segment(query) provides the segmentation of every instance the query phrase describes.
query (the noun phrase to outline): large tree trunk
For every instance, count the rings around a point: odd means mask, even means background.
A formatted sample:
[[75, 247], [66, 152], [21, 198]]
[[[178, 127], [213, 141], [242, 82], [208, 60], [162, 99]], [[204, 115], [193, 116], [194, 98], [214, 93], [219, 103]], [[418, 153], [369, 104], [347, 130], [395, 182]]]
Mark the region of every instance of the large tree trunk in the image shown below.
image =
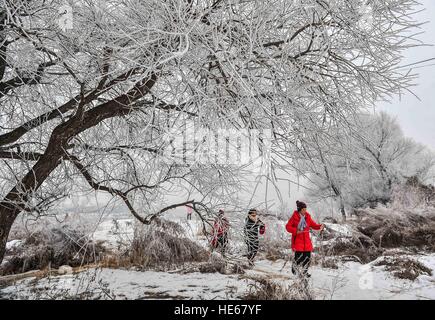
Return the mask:
[[341, 190], [333, 183], [330, 184], [330, 185], [336, 196], [339, 200], [340, 212], [342, 216], [342, 220], [345, 221], [346, 221], [346, 212], [343, 199], [341, 192]]
[[7, 212], [7, 208], [0, 208], [0, 265], [3, 260], [5, 253], [6, 249], [6, 245], [9, 233], [15, 219], [15, 217]]
[[26, 209], [27, 203], [33, 192], [38, 189], [41, 185], [59, 164], [66, 155], [65, 151], [67, 143], [71, 138], [88, 129], [109, 118], [125, 115], [132, 111], [128, 105], [144, 96], [156, 82], [156, 75], [153, 73], [150, 77], [139, 82], [127, 93], [85, 112], [83, 108], [85, 100], [79, 105], [76, 115], [65, 122], [60, 124], [53, 130], [45, 152], [38, 160], [32, 168], [24, 177], [4, 198], [0, 204], [0, 265], [3, 260], [5, 252], [6, 244], [11, 227], [16, 218], [22, 211]]
[[31, 193], [35, 190], [37, 190], [43, 182], [57, 166], [60, 162], [61, 156], [58, 145], [54, 144], [49, 144], [50, 148], [47, 148], [46, 152], [36, 163], [33, 167], [21, 181], [19, 185], [13, 188], [0, 203], [0, 265], [3, 260], [5, 252], [6, 244], [12, 226], [19, 213], [25, 209]]
[[2, 10], [1, 12], [0, 10], [0, 45], [1, 43], [0, 50], [0, 80], [2, 80], [4, 76], [6, 68], [6, 51], [7, 47], [5, 35], [3, 31], [4, 29], [4, 22], [6, 18], [6, 10]]
[[346, 221], [346, 213], [344, 205], [341, 199], [340, 200], [340, 210], [342, 217], [343, 221]]

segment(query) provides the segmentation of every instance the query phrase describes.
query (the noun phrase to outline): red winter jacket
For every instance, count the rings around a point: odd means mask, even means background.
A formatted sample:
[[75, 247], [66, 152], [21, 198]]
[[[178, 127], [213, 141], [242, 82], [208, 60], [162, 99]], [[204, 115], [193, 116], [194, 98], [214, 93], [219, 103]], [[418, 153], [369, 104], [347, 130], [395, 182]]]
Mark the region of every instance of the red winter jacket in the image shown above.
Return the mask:
[[213, 237], [211, 241], [211, 245], [216, 248], [218, 238], [225, 236], [226, 236], [229, 229], [229, 222], [227, 218], [226, 217], [222, 217], [222, 218], [219, 217], [215, 219], [215, 220], [212, 232]]
[[213, 234], [217, 236], [222, 236], [228, 232], [229, 226], [229, 222], [227, 218], [225, 217], [221, 217], [223, 218], [216, 218], [213, 228]]
[[303, 231], [297, 234], [297, 229], [299, 222], [301, 218], [299, 211], [294, 211], [293, 215], [289, 220], [286, 226], [287, 231], [292, 234], [292, 243], [291, 247], [293, 251], [300, 251], [304, 252], [313, 251], [313, 248], [309, 233], [311, 227], [316, 230], [320, 230], [321, 225], [312, 220], [311, 216], [307, 211], [305, 214], [306, 222], [307, 226]]

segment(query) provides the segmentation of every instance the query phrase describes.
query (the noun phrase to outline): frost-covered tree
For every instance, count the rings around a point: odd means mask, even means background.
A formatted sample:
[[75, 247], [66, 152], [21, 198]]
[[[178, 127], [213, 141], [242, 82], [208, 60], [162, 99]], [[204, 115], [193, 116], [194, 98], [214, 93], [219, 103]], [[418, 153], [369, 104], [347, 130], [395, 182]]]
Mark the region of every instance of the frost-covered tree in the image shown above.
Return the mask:
[[331, 197], [337, 200], [342, 217], [346, 220], [346, 185], [349, 180], [349, 171], [352, 167], [348, 168], [358, 151], [355, 147], [355, 141], [351, 138], [356, 134], [354, 125], [351, 126], [338, 122], [334, 124], [324, 122], [323, 126], [327, 124], [327, 128], [322, 132], [328, 132], [329, 140], [321, 139], [315, 130], [313, 134], [306, 138], [299, 154], [300, 155], [296, 162], [308, 181], [310, 186], [306, 194], [314, 201], [320, 201]]
[[409, 138], [405, 137], [396, 119], [383, 112], [375, 115], [359, 115], [354, 123], [353, 130], [348, 132], [339, 130], [336, 135], [337, 141], [336, 146], [329, 146], [317, 144], [315, 149], [319, 156], [310, 162], [309, 170], [313, 188], [310, 192], [310, 196], [318, 199], [332, 197], [336, 199], [340, 207], [341, 213], [345, 214], [345, 205], [351, 209], [360, 207], [373, 206], [379, 203], [385, 204], [390, 201], [394, 186], [405, 183], [409, 178], [414, 177], [424, 182], [428, 177], [435, 164], [435, 155], [426, 147]]
[[419, 25], [413, 21], [414, 0], [384, 0], [368, 2], [360, 0], [272, 0], [268, 1], [250, 0], [113, 0], [0, 0], [0, 156], [2, 161], [0, 179], [0, 262], [3, 257], [9, 230], [20, 212], [39, 214], [86, 181], [90, 189], [103, 191], [121, 199], [137, 219], [147, 223], [157, 214], [180, 205], [192, 203], [192, 199], [159, 208], [161, 197], [168, 189], [182, 182], [196, 187], [198, 191], [209, 196], [231, 194], [226, 185], [237, 182], [238, 166], [181, 166], [162, 160], [161, 152], [168, 146], [165, 133], [180, 134], [185, 132], [186, 123], [207, 128], [256, 129], [268, 128], [273, 131], [272, 155], [273, 165], [296, 167], [293, 160], [314, 131], [322, 144], [333, 143], [327, 127], [338, 122], [345, 124], [355, 112], [382, 97], [393, 95], [407, 88], [413, 78], [400, 65], [402, 50], [416, 44], [412, 31]]
[[355, 202], [362, 206], [367, 199], [370, 204], [383, 203], [390, 201], [393, 186], [405, 182], [407, 178], [415, 176], [424, 181], [429, 173], [434, 164], [435, 159], [434, 154], [423, 145], [417, 143], [412, 139], [405, 137], [396, 119], [382, 111], [377, 117], [362, 118], [362, 130], [361, 135], [365, 137], [356, 142], [360, 147], [359, 156], [360, 154], [361, 164], [365, 164], [365, 169], [361, 168], [360, 180], [354, 182], [355, 190], [364, 190], [364, 192], [360, 192], [360, 200], [356, 196]]

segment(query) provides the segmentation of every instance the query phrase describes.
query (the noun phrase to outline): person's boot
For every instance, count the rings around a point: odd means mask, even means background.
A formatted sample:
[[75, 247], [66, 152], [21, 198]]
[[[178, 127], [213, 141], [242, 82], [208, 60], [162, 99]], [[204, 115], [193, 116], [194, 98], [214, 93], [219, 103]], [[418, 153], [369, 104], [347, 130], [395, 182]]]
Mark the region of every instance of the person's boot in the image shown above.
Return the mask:
[[292, 269], [292, 274], [295, 275], [296, 275], [296, 271], [294, 266], [292, 263], [291, 271]]
[[307, 270], [304, 270], [303, 274], [306, 279], [309, 279], [311, 277], [311, 273], [310, 275]]

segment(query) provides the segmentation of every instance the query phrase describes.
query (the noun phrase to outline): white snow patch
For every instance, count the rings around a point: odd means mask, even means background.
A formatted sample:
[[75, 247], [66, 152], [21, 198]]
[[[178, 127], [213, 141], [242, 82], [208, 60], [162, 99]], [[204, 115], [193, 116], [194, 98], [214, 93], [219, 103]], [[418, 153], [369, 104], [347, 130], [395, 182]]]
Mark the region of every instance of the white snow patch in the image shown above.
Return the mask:
[[6, 243], [6, 249], [7, 251], [12, 250], [19, 247], [23, 242], [22, 240], [12, 240]]

